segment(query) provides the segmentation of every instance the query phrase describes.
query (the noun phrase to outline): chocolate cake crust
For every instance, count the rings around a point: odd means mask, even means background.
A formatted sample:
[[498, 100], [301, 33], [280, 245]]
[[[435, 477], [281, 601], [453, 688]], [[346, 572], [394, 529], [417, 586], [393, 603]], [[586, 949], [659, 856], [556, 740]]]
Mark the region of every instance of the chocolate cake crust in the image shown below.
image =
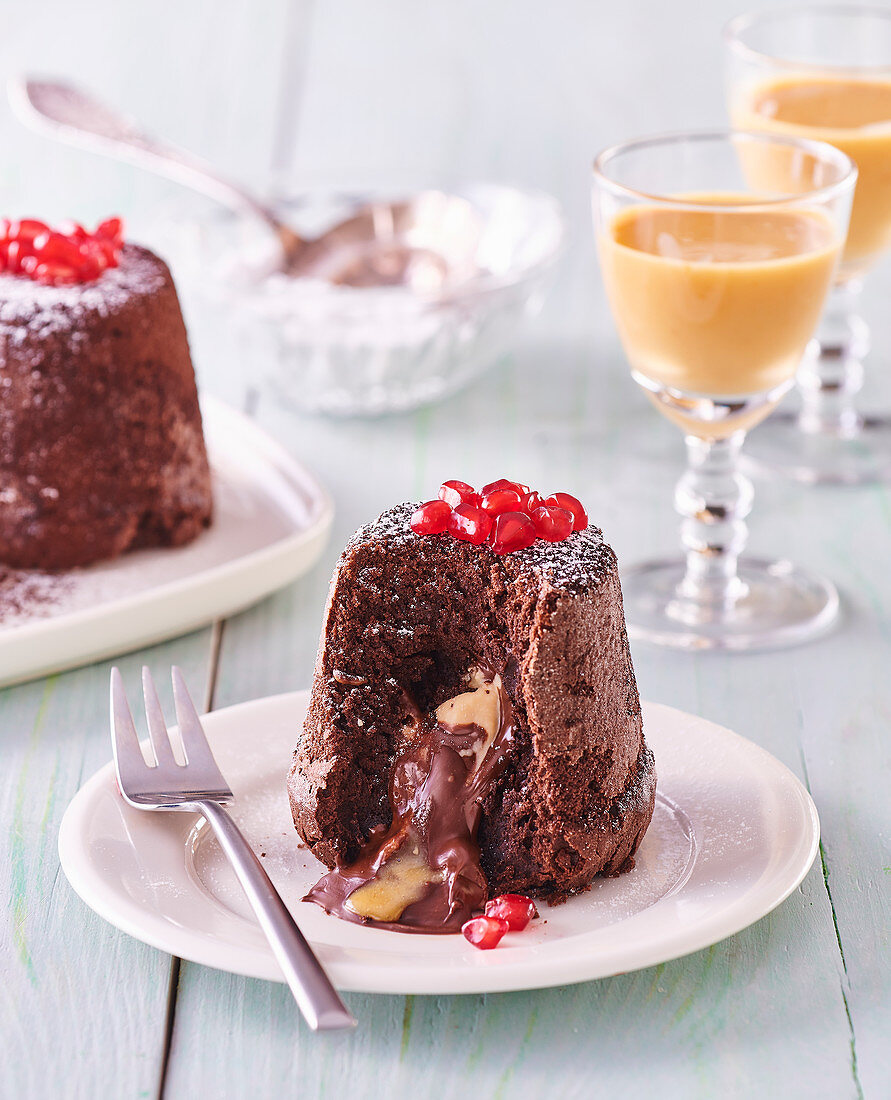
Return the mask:
[[164, 262], [144, 248], [129, 243], [122, 248], [119, 267], [107, 269], [94, 283], [52, 287], [8, 274], [0, 275], [0, 562], [16, 567], [54, 570], [83, 565], [143, 546], [184, 544], [209, 525], [212, 511], [211, 485], [194, 376], [184, 324], [172, 278]]
[[418, 537], [408, 527], [413, 505], [403, 503], [359, 530], [346, 546], [331, 583], [308, 713], [289, 777], [289, 793], [296, 829], [315, 855], [329, 867], [354, 860], [372, 831], [391, 826], [386, 784], [410, 723], [408, 696], [426, 713], [459, 692], [469, 668], [482, 664], [501, 675], [514, 715], [514, 738], [505, 767], [483, 800], [478, 840], [490, 893], [510, 891], [558, 900], [589, 885], [596, 874], [614, 874], [632, 867], [634, 854], [652, 816], [655, 794], [655, 765], [643, 737], [640, 705], [627, 642], [615, 556], [596, 527], [575, 533], [560, 544], [540, 543], [504, 556], [444, 536]]

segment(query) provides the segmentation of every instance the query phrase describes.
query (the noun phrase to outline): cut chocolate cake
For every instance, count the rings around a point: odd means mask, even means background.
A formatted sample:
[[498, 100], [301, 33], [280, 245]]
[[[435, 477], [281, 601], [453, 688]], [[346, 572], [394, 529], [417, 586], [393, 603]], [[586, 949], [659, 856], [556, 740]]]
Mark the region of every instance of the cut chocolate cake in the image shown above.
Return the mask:
[[79, 283], [72, 268], [56, 267], [63, 277], [71, 270], [70, 285], [52, 285], [8, 271], [0, 276], [0, 562], [17, 567], [53, 570], [85, 565], [142, 546], [176, 546], [191, 540], [211, 522], [211, 485], [192, 364], [176, 291], [166, 264], [146, 249], [125, 244], [111, 266], [89, 281]]
[[307, 897], [344, 918], [415, 931], [454, 931], [494, 893], [509, 891], [557, 901], [590, 885], [595, 876], [628, 870], [653, 813], [655, 786], [654, 760], [643, 739], [640, 703], [627, 642], [615, 555], [595, 527], [575, 531], [560, 542], [541, 541], [510, 553], [493, 551], [498, 541], [473, 546], [466, 534], [418, 536], [410, 527], [414, 505], [400, 504], [351, 538], [332, 578], [305, 729], [288, 780], [293, 819], [301, 838], [331, 871]]

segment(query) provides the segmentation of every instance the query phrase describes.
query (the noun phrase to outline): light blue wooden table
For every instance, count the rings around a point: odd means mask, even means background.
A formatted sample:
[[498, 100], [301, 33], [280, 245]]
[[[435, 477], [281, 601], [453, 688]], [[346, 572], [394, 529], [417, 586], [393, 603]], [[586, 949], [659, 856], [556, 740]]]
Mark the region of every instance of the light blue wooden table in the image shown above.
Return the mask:
[[[680, 655], [639, 646], [634, 655], [642, 695], [715, 719], [766, 747], [808, 784], [824, 826], [820, 858], [798, 892], [753, 928], [691, 957], [613, 979], [538, 992], [449, 998], [347, 995], [361, 1026], [350, 1037], [319, 1039], [305, 1029], [285, 988], [181, 963], [108, 927], [79, 901], [61, 875], [55, 846], [62, 812], [84, 779], [107, 761], [107, 662], [0, 692], [0, 817], [4, 842], [0, 1089], [2, 1098], [235, 1097], [591, 1097], [643, 1090], [674, 1097], [891, 1097], [891, 864], [888, 790], [891, 758], [891, 497], [884, 486], [847, 492], [758, 485], [751, 548], [786, 555], [834, 577], [844, 596], [843, 620], [829, 638], [791, 651], [751, 656]], [[578, 493], [625, 562], [675, 546], [670, 494], [682, 460], [681, 438], [658, 419], [627, 377], [596, 274], [588, 219], [587, 164], [595, 149], [634, 133], [723, 122], [718, 32], [736, 4], [632, 0], [608, 7], [576, 0], [418, 5], [408, 0], [304, 6], [244, 0], [73, 5], [49, 0], [13, 23], [2, 49], [2, 68], [70, 73], [241, 176], [259, 181], [273, 162], [310, 184], [405, 185], [488, 178], [539, 186], [561, 197], [570, 221], [570, 248], [547, 308], [520, 351], [472, 389], [432, 409], [369, 423], [309, 420], [281, 408], [264, 386], [261, 363], [244, 362], [190, 299], [190, 322], [202, 386], [241, 406], [250, 398], [259, 422], [323, 477], [339, 507], [332, 544], [307, 578], [241, 616], [119, 660], [130, 683], [144, 662], [161, 675], [174, 660], [213, 707], [308, 685], [328, 574], [347, 534], [395, 500], [427, 494], [445, 476], [484, 481], [504, 474]], [[11, 212], [92, 218], [120, 210], [149, 238], [159, 209], [185, 201], [173, 187], [28, 136], [4, 115], [0, 184]], [[870, 398], [891, 409], [888, 267], [873, 279], [866, 298], [877, 321]], [[302, 87], [297, 110], [281, 99], [285, 78]]]

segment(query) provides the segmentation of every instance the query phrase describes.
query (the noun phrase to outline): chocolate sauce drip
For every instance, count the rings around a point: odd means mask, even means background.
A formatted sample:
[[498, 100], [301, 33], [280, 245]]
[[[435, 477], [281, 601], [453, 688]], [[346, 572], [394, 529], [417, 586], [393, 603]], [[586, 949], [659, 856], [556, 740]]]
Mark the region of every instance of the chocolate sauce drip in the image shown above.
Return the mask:
[[[503, 771], [513, 736], [513, 715], [507, 691], [491, 672], [482, 670], [483, 685], [499, 693], [499, 722], [495, 735], [480, 761], [477, 754], [487, 737], [487, 731], [475, 723], [450, 726], [433, 716], [421, 718], [414, 736], [393, 764], [388, 791], [393, 824], [373, 831], [357, 860], [348, 865], [339, 863], [314, 886], [303, 900], [317, 903], [327, 911], [346, 920], [404, 932], [445, 933], [459, 931], [463, 923], [484, 907], [489, 892], [481, 866], [477, 838], [483, 800]], [[380, 920], [359, 914], [346, 903], [356, 891], [393, 873], [400, 861], [431, 880], [415, 886], [416, 900], [410, 901], [395, 920]]]

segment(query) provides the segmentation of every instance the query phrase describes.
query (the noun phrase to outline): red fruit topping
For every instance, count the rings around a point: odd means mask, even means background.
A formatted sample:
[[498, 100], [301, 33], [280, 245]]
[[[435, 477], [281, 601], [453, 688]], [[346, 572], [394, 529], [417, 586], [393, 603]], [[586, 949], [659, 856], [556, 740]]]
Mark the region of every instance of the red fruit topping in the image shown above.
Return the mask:
[[79, 273], [74, 267], [59, 263], [38, 263], [34, 271], [33, 278], [38, 282], [49, 285], [71, 285], [81, 281]]
[[509, 928], [508, 921], [495, 917], [491, 917], [487, 915], [468, 920], [462, 927], [462, 933], [469, 942], [481, 950], [487, 950], [496, 947]]
[[442, 483], [437, 496], [454, 508], [458, 505], [463, 503], [478, 505], [480, 501], [480, 497], [473, 487], [461, 481], [453, 480]]
[[440, 534], [446, 531], [451, 513], [451, 507], [445, 501], [437, 499], [421, 504], [413, 513], [410, 520], [412, 530], [421, 535], [427, 535]]
[[515, 511], [503, 513], [497, 517], [491, 541], [491, 547], [496, 554], [505, 554], [531, 546], [536, 540], [536, 530], [535, 525], [529, 516], [521, 512]]
[[534, 510], [542, 506], [545, 502], [539, 493], [532, 491], [528, 491], [522, 495], [520, 510], [525, 512], [531, 516]]
[[20, 273], [22, 270], [21, 262], [24, 257], [31, 254], [27, 243], [20, 242], [17, 240], [12, 240], [7, 247], [6, 267], [9, 272], [14, 273]]
[[58, 228], [58, 232], [63, 235], [77, 241], [83, 241], [87, 239], [89, 235], [84, 227], [75, 221], [67, 220], [61, 223]]
[[492, 529], [493, 522], [490, 516], [480, 508], [475, 505], [466, 503], [459, 503], [452, 511], [448, 519], [447, 529], [450, 534], [457, 539], [469, 542], [473, 545], [480, 545], [485, 542]]
[[6, 237], [10, 240], [17, 241], [21, 243], [31, 243], [37, 236], [50, 232], [50, 227], [41, 221], [34, 219], [21, 219], [8, 222]]
[[123, 223], [121, 219], [117, 217], [113, 217], [102, 222], [98, 225], [94, 235], [95, 237], [109, 239], [119, 246], [123, 241]]
[[507, 489], [519, 492], [518, 484], [506, 479], [499, 479], [486, 485], [480, 491], [482, 497], [501, 489]]
[[511, 488], [499, 488], [484, 494], [481, 501], [481, 506], [493, 519], [504, 512], [521, 510], [521, 496], [517, 491]]
[[494, 917], [506, 922], [510, 931], [522, 931], [527, 927], [531, 920], [539, 915], [533, 900], [523, 895], [513, 894], [503, 894], [487, 902], [485, 908], [485, 917]]
[[41, 262], [60, 262], [73, 267], [79, 267], [82, 259], [81, 249], [78, 243], [57, 232], [50, 232], [37, 236], [33, 242], [35, 254]]
[[99, 277], [106, 268], [118, 265], [120, 250], [123, 244], [123, 223], [118, 217], [102, 222], [92, 236], [77, 222], [64, 222], [56, 231], [37, 219], [0, 220], [0, 269], [13, 274], [24, 274], [41, 283], [61, 285], [90, 281]]
[[569, 510], [551, 505], [546, 505], [536, 509], [531, 515], [538, 537], [550, 542], [559, 542], [565, 540], [573, 531], [573, 515]]
[[584, 531], [588, 525], [588, 516], [583, 506], [579, 500], [570, 494], [559, 492], [553, 494], [546, 499], [545, 504], [568, 510], [573, 515], [573, 531]]

